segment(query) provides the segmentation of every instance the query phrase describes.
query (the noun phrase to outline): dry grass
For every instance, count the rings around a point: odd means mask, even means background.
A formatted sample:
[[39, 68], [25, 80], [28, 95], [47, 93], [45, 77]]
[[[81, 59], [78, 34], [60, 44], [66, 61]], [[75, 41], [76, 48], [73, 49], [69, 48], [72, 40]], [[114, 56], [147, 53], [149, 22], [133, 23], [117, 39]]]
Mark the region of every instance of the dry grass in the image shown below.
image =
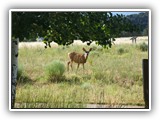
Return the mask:
[[[143, 106], [144, 104], [143, 98], [142, 73], [142, 59], [148, 58], [148, 51], [142, 51], [139, 49], [139, 45], [132, 45], [125, 44], [115, 45], [110, 49], [104, 49], [99, 46], [94, 45], [90, 46], [80, 45], [76, 45], [67, 47], [59, 46], [54, 47], [45, 49], [42, 47], [34, 46], [22, 46], [20, 42], [19, 57], [19, 64], [24, 67], [22, 70], [25, 76], [20, 78], [25, 79], [25, 83], [22, 79], [17, 85], [16, 106], [18, 108], [85, 108], [92, 104], [101, 104], [106, 105], [111, 107], [118, 106], [120, 109], [124, 105], [138, 105]], [[69, 60], [67, 54], [72, 51], [83, 53], [82, 47], [86, 47], [87, 50], [91, 46], [93, 49], [90, 54], [87, 62], [85, 66], [85, 71], [81, 65], [79, 69], [80, 70], [76, 71], [76, 64], [74, 64], [74, 71], [65, 71], [63, 79], [65, 79], [60, 82], [55, 83], [49, 81], [46, 76], [45, 71], [46, 66], [54, 60], [61, 61], [66, 66], [67, 61]]]
[[[19, 45], [20, 49], [22, 47], [44, 47], [44, 43], [42, 42], [21, 42]], [[113, 43], [118, 44], [132, 44], [132, 40], [129, 39], [132, 37], [122, 37], [120, 38], [116, 38], [116, 41]], [[138, 44], [143, 43], [143, 42], [148, 43], [148, 36], [139, 36], [141, 37], [137, 37], [137, 42]], [[74, 45], [87, 45], [87, 44], [85, 41], [84, 43], [80, 40], [74, 40], [73, 46]], [[58, 44], [54, 42], [52, 42], [51, 45], [53, 47], [58, 47]], [[95, 45], [95, 42], [94, 42], [90, 45]]]

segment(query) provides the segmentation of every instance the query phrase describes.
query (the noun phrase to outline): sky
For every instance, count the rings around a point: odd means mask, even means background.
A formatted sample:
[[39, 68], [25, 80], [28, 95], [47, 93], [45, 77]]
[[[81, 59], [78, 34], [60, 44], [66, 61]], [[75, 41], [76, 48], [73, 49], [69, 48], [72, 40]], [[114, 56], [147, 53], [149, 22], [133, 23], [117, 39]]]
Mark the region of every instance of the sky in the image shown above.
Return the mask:
[[113, 15], [120, 14], [126, 15], [137, 14], [141, 12], [113, 12], [112, 11]]

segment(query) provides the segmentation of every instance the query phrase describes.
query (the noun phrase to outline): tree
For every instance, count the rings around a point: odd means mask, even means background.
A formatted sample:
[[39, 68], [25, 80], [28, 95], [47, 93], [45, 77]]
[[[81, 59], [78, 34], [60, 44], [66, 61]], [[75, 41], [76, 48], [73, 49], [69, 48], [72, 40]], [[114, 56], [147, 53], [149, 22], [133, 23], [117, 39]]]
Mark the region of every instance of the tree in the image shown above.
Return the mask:
[[31, 39], [36, 39], [38, 32], [38, 35], [45, 38], [44, 42], [45, 42], [47, 46], [51, 44], [49, 43], [52, 41], [56, 42], [61, 45], [68, 45], [74, 42], [73, 41], [73, 40], [78, 39], [82, 40], [84, 42], [88, 42], [88, 46], [92, 41], [94, 41], [98, 42], [96, 43], [105, 47], [107, 46], [111, 47], [111, 38], [119, 37], [120, 33], [123, 31], [133, 31], [133, 26], [131, 23], [125, 16], [116, 14], [118, 15], [113, 16], [111, 12], [13, 12], [12, 15], [12, 37], [19, 38], [22, 42], [24, 38]]
[[12, 57], [11, 66], [11, 74], [12, 72], [11, 77], [11, 89], [12, 87], [11, 92], [11, 101], [12, 99], [11, 103], [11, 106], [13, 109], [15, 101], [16, 87], [17, 76], [18, 66], [18, 58], [17, 60], [18, 56], [18, 47], [19, 39], [15, 39], [14, 41], [13, 39], [11, 45], [12, 43], [11, 59]]
[[135, 31], [137, 35], [148, 35], [147, 30], [148, 32], [149, 20], [148, 22], [149, 18], [148, 20], [149, 16], [149, 12], [142, 12], [138, 14], [134, 14], [126, 16], [131, 22], [137, 30]]
[[[72, 43], [75, 39], [79, 39], [83, 41], [83, 42], [87, 42], [87, 45], [90, 45], [94, 40], [99, 45], [103, 46], [104, 48], [107, 47], [111, 47], [112, 45], [112, 40], [113, 40], [120, 35], [121, 31], [130, 31], [132, 26], [129, 21], [125, 17], [121, 15], [117, 15], [113, 16], [111, 12], [17, 12], [13, 11], [11, 15], [12, 15], [11, 28], [12, 26], [12, 39], [16, 40], [16, 38], [19, 38], [19, 41], [23, 41], [25, 37], [27, 40], [31, 39], [35, 39], [36, 41], [37, 34], [37, 32], [39, 36], [44, 37], [44, 43], [46, 44], [45, 48], [50, 47], [50, 43], [53, 41], [59, 44], [60, 45], [68, 45]], [[16, 91], [16, 81], [17, 69], [16, 69], [12, 69], [12, 74], [15, 77], [12, 77], [12, 109], [14, 106], [15, 97]], [[16, 56], [16, 60], [12, 60], [12, 68], [13, 68], [14, 65], [18, 69], [17, 58]], [[12, 52], [16, 50], [16, 48], [12, 48]], [[15, 56], [15, 52], [13, 52], [13, 57]], [[18, 52], [16, 52], [16, 53], [18, 57]]]

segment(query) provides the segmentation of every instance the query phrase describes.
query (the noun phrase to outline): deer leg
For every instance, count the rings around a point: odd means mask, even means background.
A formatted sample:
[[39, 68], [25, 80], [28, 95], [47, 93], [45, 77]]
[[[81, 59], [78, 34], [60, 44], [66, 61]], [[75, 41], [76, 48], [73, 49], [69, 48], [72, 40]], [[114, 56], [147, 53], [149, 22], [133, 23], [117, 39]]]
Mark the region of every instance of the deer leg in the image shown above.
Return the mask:
[[84, 69], [84, 63], [83, 65], [83, 71]]
[[67, 68], [69, 72], [69, 65], [71, 62], [69, 60], [67, 67]]
[[71, 69], [73, 70], [72, 64], [73, 62], [72, 60], [71, 62], [70, 66], [71, 64]]
[[77, 69], [78, 71], [79, 65], [79, 64], [78, 62]]

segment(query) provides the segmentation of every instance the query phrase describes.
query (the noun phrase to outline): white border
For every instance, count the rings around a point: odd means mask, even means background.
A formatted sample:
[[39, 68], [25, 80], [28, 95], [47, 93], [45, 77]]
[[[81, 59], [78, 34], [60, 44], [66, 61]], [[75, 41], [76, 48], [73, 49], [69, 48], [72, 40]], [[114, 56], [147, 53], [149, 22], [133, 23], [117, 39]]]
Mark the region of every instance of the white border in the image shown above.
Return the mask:
[[11, 111], [11, 9], [9, 12], [9, 108]]
[[12, 11], [16, 11], [16, 12], [20, 11], [24, 11], [37, 12], [57, 12], [55, 11], [63, 12], [67, 12], [65, 11], [69, 12], [70, 11], [75, 12], [88, 11], [86, 12], [95, 11], [100, 12], [98, 11], [102, 12], [106, 11], [107, 12], [145, 12], [143, 11], [150, 12], [151, 14], [151, 10], [149, 9], [10, 9], [9, 11], [11, 14]]
[[151, 10], [149, 10], [149, 57], [148, 55], [149, 59], [149, 110], [151, 110], [151, 102], [152, 104], [151, 99], [151, 60], [152, 62], [151, 57]]
[[[151, 10], [149, 9], [10, 9], [9, 12], [9, 110], [12, 111], [150, 111], [151, 109]], [[114, 109], [116, 108], [110, 109], [92, 109], [11, 109], [11, 13], [14, 11], [24, 11], [39, 12], [61, 12], [72, 11], [76, 12], [85, 11], [99, 11], [121, 12], [145, 12], [143, 11], [149, 12], [149, 42], [148, 40], [149, 46], [149, 57], [148, 55], [149, 63], [149, 109], [137, 109], [132, 108], [130, 109], [124, 108]]]

